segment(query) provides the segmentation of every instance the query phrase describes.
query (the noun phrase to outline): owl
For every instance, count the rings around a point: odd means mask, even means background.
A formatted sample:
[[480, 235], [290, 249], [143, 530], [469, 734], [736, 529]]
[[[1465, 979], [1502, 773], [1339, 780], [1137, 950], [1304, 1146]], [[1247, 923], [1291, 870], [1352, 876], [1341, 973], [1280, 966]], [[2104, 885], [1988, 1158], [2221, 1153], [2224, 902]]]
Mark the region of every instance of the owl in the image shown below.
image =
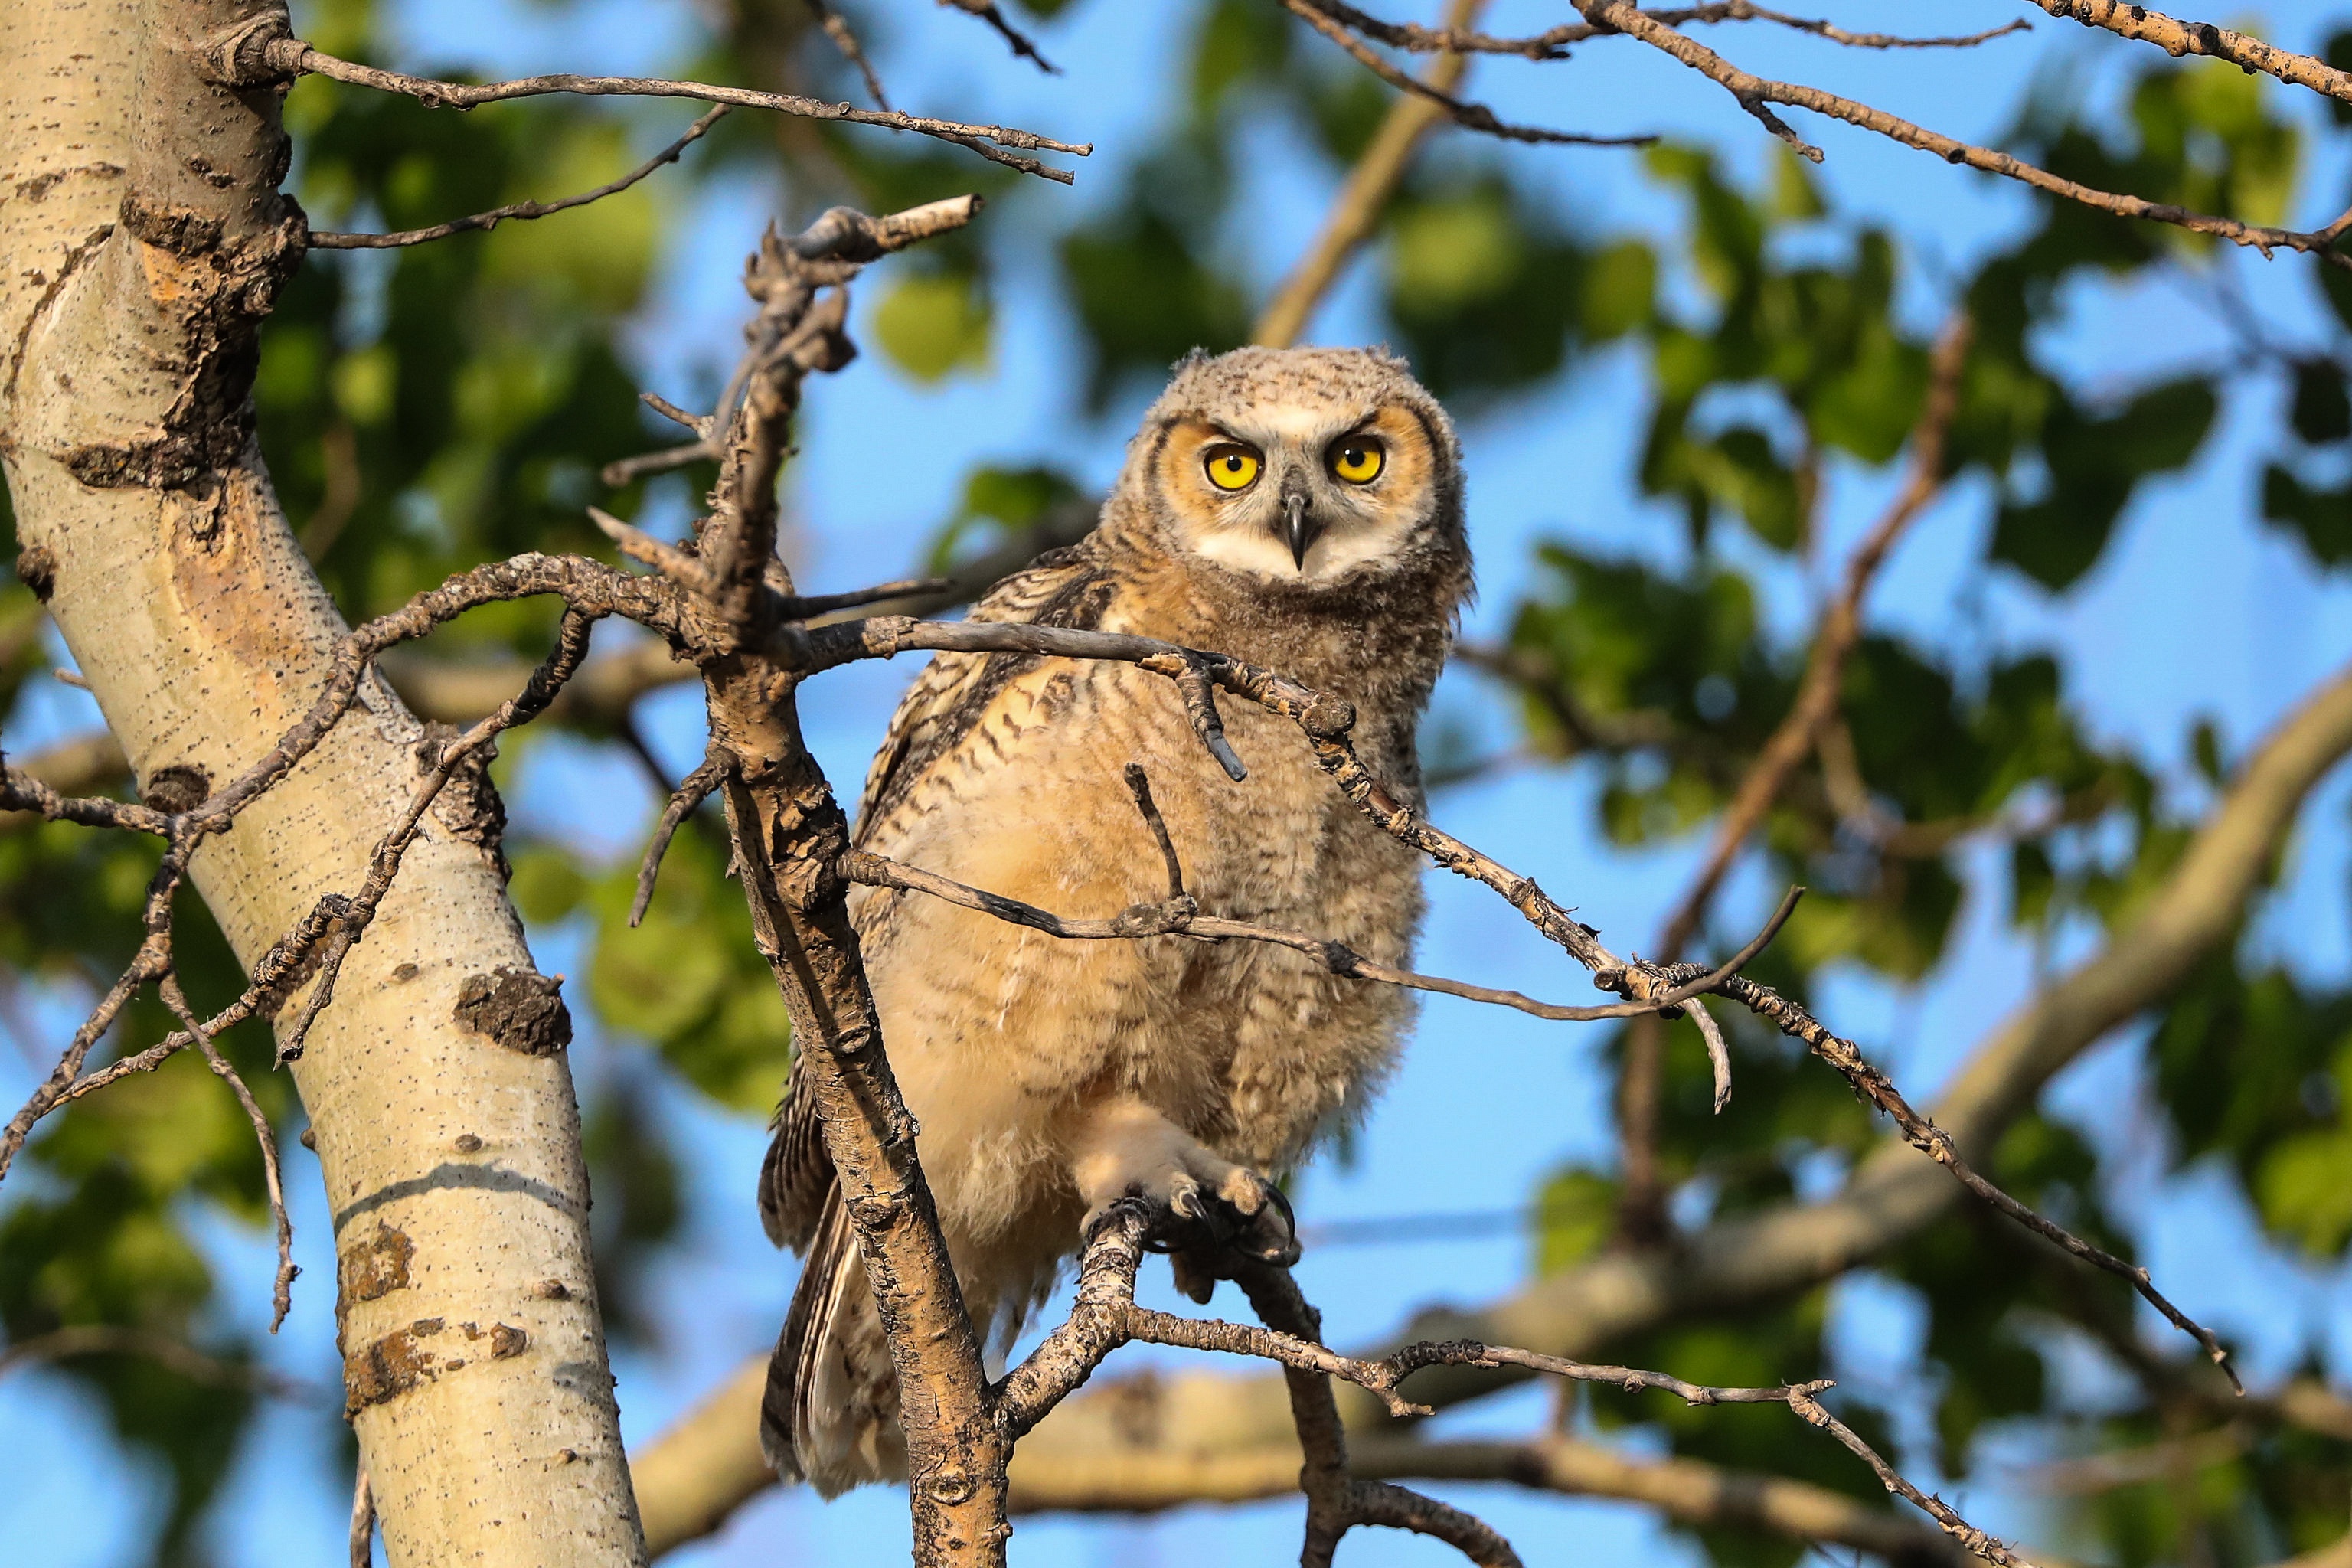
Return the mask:
[[[917, 893], [861, 887], [851, 904], [891, 1058], [964, 1298], [992, 1355], [1001, 1357], [1081, 1244], [1087, 1218], [1124, 1197], [1141, 1196], [1179, 1237], [1286, 1264], [1297, 1256], [1288, 1207], [1271, 1181], [1359, 1112], [1391, 1068], [1411, 1013], [1406, 992], [1333, 975], [1302, 954], [1269, 944], [1163, 937], [1067, 942]], [[1185, 359], [1145, 416], [1093, 532], [1000, 583], [972, 611], [973, 619], [1133, 633], [1229, 654], [1351, 701], [1362, 760], [1404, 802], [1422, 798], [1414, 735], [1472, 585], [1458, 445], [1449, 417], [1397, 358], [1369, 350], [1245, 350]], [[1417, 861], [1330, 785], [1290, 721], [1229, 700], [1223, 720], [1249, 777], [1233, 782], [1202, 750], [1171, 683], [1124, 663], [943, 653], [912, 683], [866, 780], [855, 834], [861, 848], [1069, 916], [1099, 918], [1166, 895], [1162, 863], [1122, 773], [1142, 763], [1202, 910], [1330, 938], [1382, 964], [1406, 965], [1423, 908]], [[897, 1387], [855, 1238], [795, 1061], [761, 1180], [761, 1215], [772, 1239], [807, 1257], [766, 1386], [761, 1444], [780, 1476], [808, 1479], [824, 1494], [905, 1473]], [[1179, 1242], [1178, 1285], [1205, 1301], [1215, 1276]]]

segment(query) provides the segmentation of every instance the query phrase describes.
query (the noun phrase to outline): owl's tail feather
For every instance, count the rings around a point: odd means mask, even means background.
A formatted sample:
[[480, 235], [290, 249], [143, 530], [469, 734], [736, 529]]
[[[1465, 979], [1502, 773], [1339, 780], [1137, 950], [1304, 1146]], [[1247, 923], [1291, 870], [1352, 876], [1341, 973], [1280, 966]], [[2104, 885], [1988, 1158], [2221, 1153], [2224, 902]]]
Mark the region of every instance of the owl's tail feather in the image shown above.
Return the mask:
[[862, 1256], [835, 1189], [826, 1197], [769, 1373], [761, 1410], [761, 1438], [763, 1454], [782, 1479], [805, 1479], [827, 1499], [865, 1482], [903, 1479], [906, 1464], [897, 1385], [886, 1342], [865, 1279]]

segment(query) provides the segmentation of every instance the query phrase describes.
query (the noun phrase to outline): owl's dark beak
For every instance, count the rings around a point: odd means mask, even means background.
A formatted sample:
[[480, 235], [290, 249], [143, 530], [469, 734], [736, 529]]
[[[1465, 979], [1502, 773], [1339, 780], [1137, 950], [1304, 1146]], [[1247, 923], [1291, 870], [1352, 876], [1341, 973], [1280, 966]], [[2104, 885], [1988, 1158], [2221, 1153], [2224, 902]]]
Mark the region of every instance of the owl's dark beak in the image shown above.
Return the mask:
[[1308, 498], [1303, 489], [1286, 489], [1282, 499], [1285, 510], [1285, 538], [1293, 554], [1295, 563], [1303, 574], [1306, 554], [1322, 531], [1322, 524], [1307, 513]]

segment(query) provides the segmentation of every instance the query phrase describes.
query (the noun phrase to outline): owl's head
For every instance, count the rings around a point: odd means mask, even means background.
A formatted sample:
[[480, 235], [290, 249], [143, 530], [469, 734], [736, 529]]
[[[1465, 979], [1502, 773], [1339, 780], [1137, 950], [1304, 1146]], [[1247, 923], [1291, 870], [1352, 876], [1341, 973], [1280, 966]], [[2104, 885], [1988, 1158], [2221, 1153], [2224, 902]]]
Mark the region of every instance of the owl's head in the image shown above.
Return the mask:
[[1148, 412], [1129, 455], [1119, 489], [1152, 522], [1167, 545], [1213, 567], [1271, 583], [1318, 587], [1388, 575], [1465, 553], [1459, 448], [1451, 420], [1400, 359], [1371, 350], [1245, 348], [1213, 357], [1196, 353], [1179, 364], [1169, 386]]

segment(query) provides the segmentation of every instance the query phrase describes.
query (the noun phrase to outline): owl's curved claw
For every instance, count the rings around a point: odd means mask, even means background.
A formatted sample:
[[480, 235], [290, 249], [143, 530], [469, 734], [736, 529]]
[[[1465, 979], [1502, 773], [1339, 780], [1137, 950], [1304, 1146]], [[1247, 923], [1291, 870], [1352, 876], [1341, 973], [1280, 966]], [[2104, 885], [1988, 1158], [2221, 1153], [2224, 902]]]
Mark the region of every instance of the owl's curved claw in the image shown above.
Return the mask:
[[[1214, 1188], [1205, 1188], [1185, 1173], [1172, 1181], [1145, 1242], [1147, 1248], [1170, 1254], [1178, 1289], [1195, 1302], [1207, 1302], [1218, 1279], [1231, 1278], [1237, 1260], [1287, 1268], [1301, 1258], [1294, 1211], [1280, 1188], [1245, 1167], [1234, 1166]], [[1151, 1196], [1138, 1192], [1134, 1197], [1149, 1205]]]

